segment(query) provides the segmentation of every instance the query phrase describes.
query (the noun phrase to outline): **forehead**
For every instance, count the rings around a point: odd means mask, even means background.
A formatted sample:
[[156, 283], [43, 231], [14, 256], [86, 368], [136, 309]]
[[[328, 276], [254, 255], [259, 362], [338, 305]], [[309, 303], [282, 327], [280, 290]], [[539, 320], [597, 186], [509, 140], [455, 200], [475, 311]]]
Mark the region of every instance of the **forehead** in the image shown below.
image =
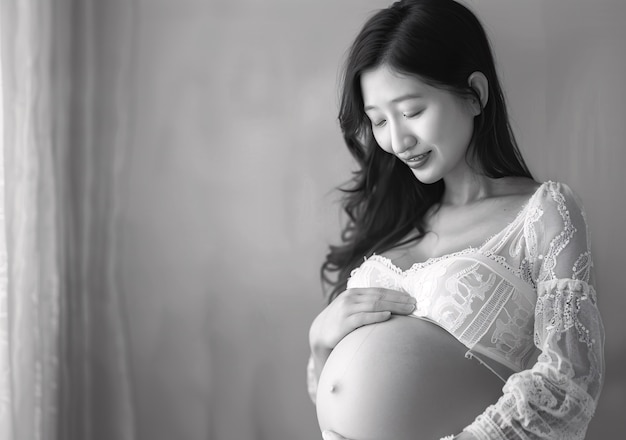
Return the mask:
[[369, 70], [363, 72], [360, 79], [362, 93], [365, 107], [372, 106], [376, 107], [394, 102], [400, 98], [408, 96], [419, 96], [424, 97], [432, 95], [435, 89], [415, 76], [398, 73], [385, 65]]

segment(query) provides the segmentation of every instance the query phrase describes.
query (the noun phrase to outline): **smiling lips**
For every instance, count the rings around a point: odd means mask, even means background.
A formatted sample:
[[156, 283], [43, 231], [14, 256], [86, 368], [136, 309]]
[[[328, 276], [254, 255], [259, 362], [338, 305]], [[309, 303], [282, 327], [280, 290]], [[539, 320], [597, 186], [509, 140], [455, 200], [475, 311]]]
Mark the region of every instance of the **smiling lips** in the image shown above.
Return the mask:
[[406, 162], [409, 167], [413, 168], [417, 168], [422, 166], [428, 159], [430, 155], [431, 151], [428, 151], [428, 152], [414, 156], [404, 161]]

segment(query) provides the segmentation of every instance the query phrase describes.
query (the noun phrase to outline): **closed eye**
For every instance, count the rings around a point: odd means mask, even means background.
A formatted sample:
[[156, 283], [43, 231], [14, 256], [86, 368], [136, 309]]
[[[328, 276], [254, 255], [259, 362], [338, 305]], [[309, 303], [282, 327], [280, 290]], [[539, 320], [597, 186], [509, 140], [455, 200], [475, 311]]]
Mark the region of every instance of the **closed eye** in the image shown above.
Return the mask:
[[409, 119], [407, 118], [412, 118], [418, 116], [422, 113], [423, 113], [423, 110], [420, 110], [416, 112], [411, 112], [403, 113], [404, 118]]
[[373, 125], [376, 127], [381, 127], [385, 125], [386, 124], [386, 120], [382, 120], [378, 122], [374, 122]]

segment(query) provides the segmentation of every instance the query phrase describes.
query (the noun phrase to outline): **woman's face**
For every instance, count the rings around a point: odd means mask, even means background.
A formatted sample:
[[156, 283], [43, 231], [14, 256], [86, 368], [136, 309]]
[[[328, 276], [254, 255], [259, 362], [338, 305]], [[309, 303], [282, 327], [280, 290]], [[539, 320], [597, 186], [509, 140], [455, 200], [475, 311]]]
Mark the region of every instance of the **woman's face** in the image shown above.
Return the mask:
[[474, 124], [475, 109], [467, 98], [462, 98], [448, 91], [430, 86], [414, 76], [409, 76], [397, 73], [384, 66], [364, 72], [361, 77], [361, 85], [364, 102], [364, 110], [370, 120], [374, 136], [379, 146], [385, 151], [395, 155], [409, 166], [417, 178], [424, 183], [433, 183], [445, 177], [451, 178], [456, 174], [468, 172], [469, 167], [464, 158], [470, 143]]

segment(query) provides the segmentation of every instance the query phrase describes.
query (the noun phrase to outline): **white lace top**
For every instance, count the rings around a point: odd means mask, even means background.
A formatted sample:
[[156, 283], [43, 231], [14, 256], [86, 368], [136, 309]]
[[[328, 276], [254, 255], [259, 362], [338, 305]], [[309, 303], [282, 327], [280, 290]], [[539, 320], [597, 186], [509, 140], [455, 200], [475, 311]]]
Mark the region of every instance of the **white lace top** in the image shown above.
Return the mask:
[[[475, 357], [504, 381], [503, 396], [480, 415], [465, 429], [479, 439], [583, 439], [602, 387], [604, 372], [603, 349], [604, 331], [596, 303], [589, 239], [584, 211], [575, 194], [564, 184], [548, 182], [540, 186], [514, 220], [507, 227], [480, 246], [415, 264], [404, 272], [384, 256], [373, 255], [352, 272], [347, 287], [382, 287], [405, 291], [417, 299], [415, 316], [432, 321], [445, 329], [468, 348], [468, 357]], [[308, 387], [313, 400], [316, 387], [316, 377], [309, 361]]]

